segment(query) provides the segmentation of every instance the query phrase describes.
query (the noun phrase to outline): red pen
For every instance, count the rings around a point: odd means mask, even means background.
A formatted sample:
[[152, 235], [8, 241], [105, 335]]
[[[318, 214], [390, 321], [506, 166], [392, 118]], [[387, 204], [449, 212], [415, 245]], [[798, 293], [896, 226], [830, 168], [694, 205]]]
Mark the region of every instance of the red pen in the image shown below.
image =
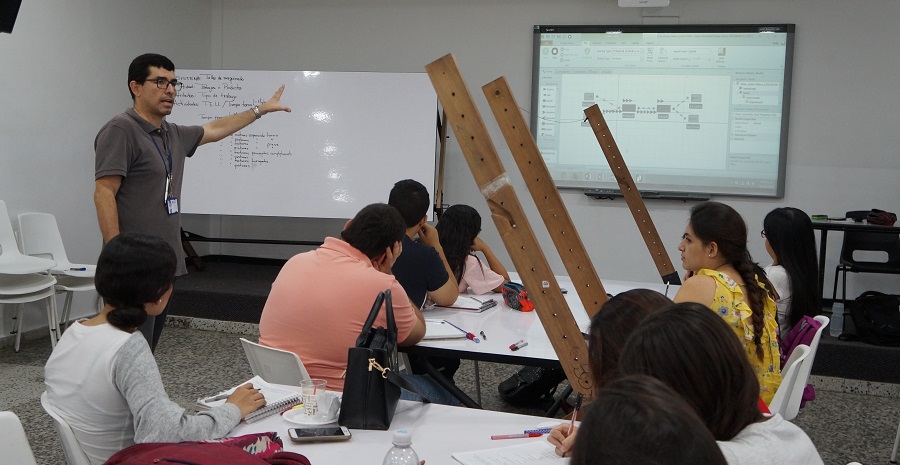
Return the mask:
[[473, 341], [480, 344], [480, 340], [472, 333], [465, 330], [446, 320], [443, 320], [448, 324], [459, 330], [465, 334], [467, 339]]
[[571, 435], [572, 433], [578, 412], [582, 404], [583, 396], [580, 392], [576, 398], [575, 406], [574, 407], [570, 424], [568, 429], [567, 436]]
[[540, 437], [543, 435], [540, 433], [526, 433], [524, 434], [518, 434], [496, 435], [492, 435], [491, 438], [493, 440], [505, 439], [526, 438]]

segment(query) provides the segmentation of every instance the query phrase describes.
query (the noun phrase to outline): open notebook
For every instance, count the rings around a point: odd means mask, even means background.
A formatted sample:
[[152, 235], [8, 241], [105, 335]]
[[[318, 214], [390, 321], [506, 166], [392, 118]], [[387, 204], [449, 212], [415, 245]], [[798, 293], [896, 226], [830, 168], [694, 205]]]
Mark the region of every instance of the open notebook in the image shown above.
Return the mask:
[[554, 446], [547, 441], [545, 437], [531, 439], [526, 439], [516, 445], [473, 451], [452, 453], [452, 458], [463, 465], [567, 465], [571, 462], [569, 458], [563, 458], [556, 455]]
[[[302, 403], [302, 398], [300, 393], [271, 385], [258, 376], [254, 377], [238, 386], [251, 383], [262, 393], [266, 400], [266, 405], [247, 415], [244, 420], [248, 423], [252, 423], [258, 420], [280, 412], [288, 408]], [[202, 398], [197, 401], [198, 406], [208, 408], [216, 407], [224, 404], [227, 398], [239, 386], [235, 387], [206, 398]]]

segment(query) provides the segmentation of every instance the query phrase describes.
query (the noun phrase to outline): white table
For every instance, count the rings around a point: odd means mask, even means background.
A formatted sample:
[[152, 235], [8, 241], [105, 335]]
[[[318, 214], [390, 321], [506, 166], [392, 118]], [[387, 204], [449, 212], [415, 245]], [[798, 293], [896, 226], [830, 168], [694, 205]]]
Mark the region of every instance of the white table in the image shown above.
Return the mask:
[[[466, 405], [477, 408], [480, 401], [480, 380], [477, 361], [533, 366], [560, 367], [559, 359], [535, 311], [522, 312], [509, 308], [504, 302], [501, 294], [485, 294], [477, 299], [493, 298], [498, 301], [498, 305], [481, 313], [459, 309], [433, 308], [421, 311], [426, 319], [444, 319], [476, 335], [480, 339], [479, 343], [466, 339], [423, 340], [414, 346], [400, 349], [404, 352], [418, 357], [433, 356], [474, 360], [476, 364], [476, 403], [439, 373], [429, 371], [432, 377]], [[568, 291], [565, 299], [576, 322], [582, 332], [587, 333], [591, 322], [570, 278], [566, 276], [556, 276], [559, 286]], [[627, 281], [603, 280], [603, 286], [608, 294], [613, 295], [633, 289], [644, 288], [658, 291], [670, 297], [674, 296], [681, 286], [667, 286], [662, 283], [647, 283]], [[529, 344], [516, 351], [510, 350], [510, 345], [522, 340]], [[511, 281], [519, 281], [518, 273], [510, 273]], [[482, 331], [486, 337], [481, 336]]]
[[352, 438], [346, 442], [293, 444], [288, 437], [287, 430], [299, 426], [285, 420], [279, 415], [274, 415], [252, 424], [240, 423], [228, 436], [236, 436], [252, 433], [274, 431], [283, 439], [285, 450], [303, 454], [314, 464], [379, 464], [392, 445], [392, 435], [394, 429], [408, 429], [412, 434], [412, 446], [421, 460], [426, 460], [427, 465], [458, 464], [450, 455], [456, 452], [478, 450], [517, 444], [521, 441], [546, 441], [546, 437], [500, 440], [491, 440], [489, 436], [500, 434], [515, 434], [554, 422], [546, 418], [434, 404], [400, 401], [389, 431], [351, 430]]
[[[501, 294], [488, 294], [477, 298], [495, 298], [498, 302], [497, 306], [480, 313], [465, 310], [438, 308], [423, 310], [423, 316], [428, 319], [444, 319], [476, 335], [481, 339], [480, 343], [465, 339], [426, 340], [419, 342], [416, 346], [402, 349], [408, 353], [524, 365], [558, 367], [558, 358], [535, 311], [525, 313], [506, 307]], [[564, 276], [556, 276], [559, 286], [569, 292], [564, 296], [580, 330], [587, 332], [590, 321], [570, 279]], [[644, 288], [666, 293], [666, 285], [661, 283], [648, 283], [606, 280], [602, 282], [607, 293], [613, 295], [633, 289]], [[510, 350], [509, 346], [521, 340], [527, 341], [528, 345], [516, 351]], [[670, 298], [675, 295], [680, 286], [670, 286], [667, 293]], [[518, 282], [518, 275], [511, 273], [511, 279]], [[485, 332], [486, 338], [481, 337], [480, 332]]]

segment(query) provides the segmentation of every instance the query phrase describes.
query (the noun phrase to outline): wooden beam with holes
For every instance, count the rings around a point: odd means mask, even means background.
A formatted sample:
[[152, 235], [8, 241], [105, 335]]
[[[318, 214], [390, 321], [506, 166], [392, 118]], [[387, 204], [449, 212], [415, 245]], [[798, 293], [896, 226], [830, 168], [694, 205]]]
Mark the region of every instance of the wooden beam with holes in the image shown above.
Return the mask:
[[531, 299], [539, 318], [573, 388], [586, 395], [592, 395], [593, 387], [588, 359], [587, 346], [525, 215], [480, 115], [452, 54], [448, 54], [425, 67], [455, 133], [474, 178], [489, 206], [494, 222]]
[[669, 284], [681, 284], [680, 279], [670, 260], [656, 228], [649, 214], [631, 175], [599, 107], [595, 104], [584, 110], [586, 116], [606, 158], [635, 221], [653, 260], [664, 283]]
[[484, 93], [522, 175], [568, 273], [588, 315], [592, 317], [607, 300], [607, 295], [605, 290], [548, 170], [539, 150], [505, 78], [501, 77], [482, 87]]

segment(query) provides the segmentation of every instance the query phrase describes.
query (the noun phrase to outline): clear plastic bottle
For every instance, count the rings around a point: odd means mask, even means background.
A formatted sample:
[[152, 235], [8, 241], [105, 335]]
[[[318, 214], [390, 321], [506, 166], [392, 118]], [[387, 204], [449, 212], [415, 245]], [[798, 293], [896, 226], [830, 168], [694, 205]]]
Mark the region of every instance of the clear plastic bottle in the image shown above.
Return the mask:
[[832, 305], [832, 315], [829, 327], [829, 332], [832, 337], [838, 337], [843, 333], [844, 315], [844, 306], [843, 302], [834, 302]]
[[393, 447], [387, 452], [382, 465], [419, 465], [419, 460], [417, 454], [411, 447], [411, 433], [405, 429], [394, 430], [393, 439]]

